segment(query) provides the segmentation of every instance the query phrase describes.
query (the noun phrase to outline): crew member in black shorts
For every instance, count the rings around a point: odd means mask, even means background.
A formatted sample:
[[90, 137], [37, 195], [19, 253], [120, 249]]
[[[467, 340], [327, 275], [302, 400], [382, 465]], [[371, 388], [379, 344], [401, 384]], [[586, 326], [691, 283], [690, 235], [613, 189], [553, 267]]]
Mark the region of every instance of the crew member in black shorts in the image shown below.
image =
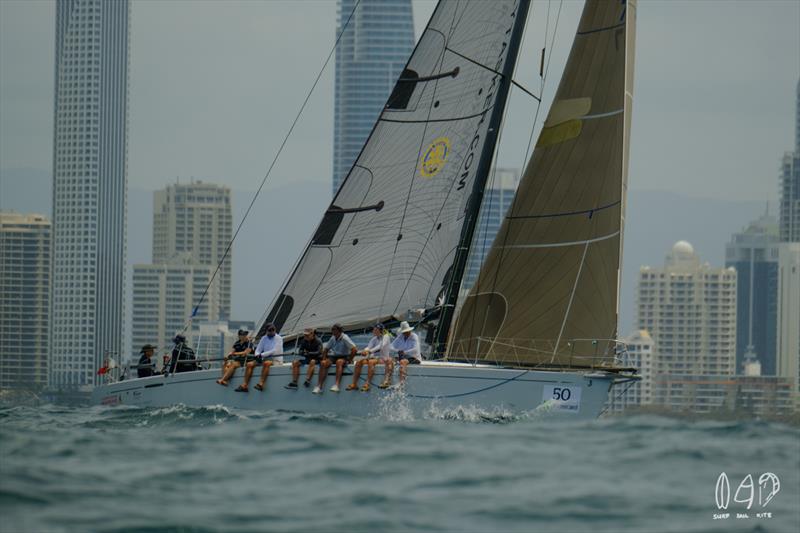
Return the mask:
[[216, 382], [221, 385], [227, 386], [228, 382], [235, 372], [236, 369], [245, 365], [247, 361], [253, 359], [252, 353], [254, 348], [252, 342], [249, 338], [249, 331], [242, 329], [238, 330], [238, 339], [233, 345], [232, 351], [225, 357], [225, 362], [222, 369], [222, 378]]
[[309, 387], [315, 371], [316, 365], [320, 363], [321, 356], [323, 348], [322, 343], [317, 336], [315, 328], [305, 328], [303, 337], [298, 344], [298, 353], [304, 357], [303, 359], [296, 359], [292, 364], [292, 381], [286, 385], [286, 389], [297, 389], [300, 370], [301, 365], [308, 365], [304, 386]]

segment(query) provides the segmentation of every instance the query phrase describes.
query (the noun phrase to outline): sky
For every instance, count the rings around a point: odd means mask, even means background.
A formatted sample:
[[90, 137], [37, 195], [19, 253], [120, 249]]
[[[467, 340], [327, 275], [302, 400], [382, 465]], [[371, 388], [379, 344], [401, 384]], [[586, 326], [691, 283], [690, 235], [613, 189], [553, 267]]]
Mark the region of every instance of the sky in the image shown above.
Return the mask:
[[[271, 1], [131, 1], [131, 41], [129, 107], [129, 187], [151, 190], [191, 177], [224, 183], [238, 190], [255, 190], [335, 39], [335, 0]], [[639, 5], [630, 187], [732, 200], [776, 200], [780, 154], [792, 148], [795, 88], [800, 72], [800, 2], [796, 1], [644, 1]], [[54, 2], [2, 0], [0, 4], [0, 172], [7, 174], [11, 169], [39, 169], [50, 173], [52, 155], [54, 28]], [[267, 187], [300, 180], [327, 185], [331, 180], [334, 61], [330, 63]], [[549, 76], [544, 91], [545, 105], [552, 96], [583, 4], [564, 0], [556, 27], [559, 1], [534, 3], [516, 79], [539, 94], [538, 61], [549, 11], [549, 29], [558, 28]], [[516, 168], [522, 165], [536, 103], [517, 89], [513, 92], [497, 163]], [[422, 0], [413, 2], [418, 35], [436, 3]]]

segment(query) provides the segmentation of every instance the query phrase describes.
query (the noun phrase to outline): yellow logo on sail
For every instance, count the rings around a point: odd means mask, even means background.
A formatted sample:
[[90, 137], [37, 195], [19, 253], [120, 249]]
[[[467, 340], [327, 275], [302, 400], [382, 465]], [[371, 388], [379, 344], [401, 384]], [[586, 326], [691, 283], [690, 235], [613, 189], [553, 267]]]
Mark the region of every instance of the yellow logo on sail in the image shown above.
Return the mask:
[[433, 141], [421, 159], [420, 166], [420, 172], [423, 177], [430, 178], [436, 175], [442, 169], [446, 162], [450, 152], [450, 142], [448, 138], [444, 137], [440, 137]]

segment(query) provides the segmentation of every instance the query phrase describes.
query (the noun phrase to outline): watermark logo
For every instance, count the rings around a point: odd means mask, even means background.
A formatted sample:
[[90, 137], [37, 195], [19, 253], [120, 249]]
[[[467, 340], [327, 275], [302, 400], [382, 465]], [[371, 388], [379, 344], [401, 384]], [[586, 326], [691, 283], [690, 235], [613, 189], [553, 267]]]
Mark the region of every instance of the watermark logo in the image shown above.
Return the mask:
[[753, 475], [749, 473], [741, 480], [733, 494], [731, 503], [731, 484], [727, 474], [723, 471], [717, 479], [715, 490], [715, 503], [719, 511], [737, 511], [716, 513], [712, 516], [715, 520], [733, 518], [739, 519], [747, 519], [752, 518], [748, 512], [756, 505], [755, 518], [772, 518], [772, 512], [762, 511], [774, 498], [780, 490], [780, 480], [776, 474], [769, 472], [762, 473], [758, 478], [757, 491]]

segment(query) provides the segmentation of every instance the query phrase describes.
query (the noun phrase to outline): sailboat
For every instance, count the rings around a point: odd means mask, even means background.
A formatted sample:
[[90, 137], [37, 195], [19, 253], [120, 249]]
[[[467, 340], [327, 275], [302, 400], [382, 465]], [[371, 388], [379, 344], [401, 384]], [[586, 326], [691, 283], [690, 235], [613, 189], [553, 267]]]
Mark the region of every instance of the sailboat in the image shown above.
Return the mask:
[[312, 394], [308, 391], [283, 388], [290, 379], [290, 364], [274, 365], [265, 390], [241, 394], [233, 390], [240, 376], [227, 388], [215, 384], [220, 370], [204, 370], [121, 381], [98, 386], [92, 395], [96, 403], [152, 406], [220, 404], [243, 409], [318, 411], [366, 416], [401, 402], [413, 413], [464, 407], [511, 414], [541, 411], [558, 417], [593, 418], [601, 413], [613, 385], [635, 379], [634, 370], [619, 365], [620, 344], [616, 342], [632, 98], [636, 2], [632, 0], [589, 0], [585, 5], [560, 84], [513, 201], [474, 286], [462, 295], [462, 281], [494, 156], [528, 14], [530, 0], [462, 1], [440, 0], [361, 151], [279, 294], [274, 299], [256, 337], [262, 337], [269, 323], [277, 325], [287, 347], [310, 326], [325, 334], [337, 322], [351, 335], [368, 332], [377, 321], [394, 328], [403, 321], [412, 323], [427, 349], [425, 362], [411, 367], [401, 390]]

